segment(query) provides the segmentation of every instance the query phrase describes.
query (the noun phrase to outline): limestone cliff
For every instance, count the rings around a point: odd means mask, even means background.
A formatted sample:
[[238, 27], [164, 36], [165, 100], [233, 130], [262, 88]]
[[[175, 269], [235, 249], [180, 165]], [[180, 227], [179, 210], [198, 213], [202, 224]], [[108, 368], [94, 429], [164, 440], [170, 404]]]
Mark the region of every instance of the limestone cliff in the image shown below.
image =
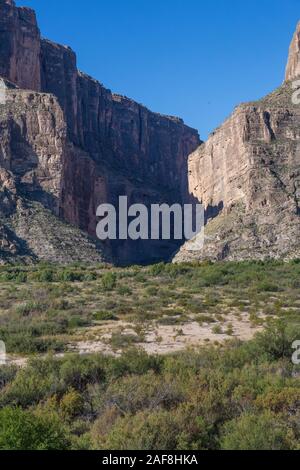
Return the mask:
[[[283, 86], [260, 101], [244, 104], [238, 107], [225, 123], [212, 134], [206, 143], [201, 145], [189, 158], [189, 185], [191, 194], [204, 204], [208, 221], [206, 228], [204, 248], [197, 252], [190, 251], [190, 242], [186, 243], [175, 257], [176, 262], [201, 259], [224, 260], [264, 259], [268, 257], [289, 259], [300, 257], [300, 106], [293, 103], [292, 96], [295, 91], [291, 81], [286, 81]], [[286, 79], [296, 78], [299, 74], [300, 53], [299, 48], [299, 24], [291, 46]]]
[[40, 34], [36, 21], [36, 17], [34, 11], [28, 8], [16, 8], [13, 0], [0, 0], [0, 75], [17, 84], [22, 88], [30, 88], [38, 91], [41, 89], [40, 52], [41, 47]]
[[[155, 202], [183, 202], [188, 196], [187, 173], [187, 157], [200, 143], [198, 132], [185, 126], [182, 120], [154, 113], [128, 98], [113, 94], [98, 82], [77, 69], [75, 53], [69, 48], [41, 38], [34, 12], [27, 8], [17, 8], [13, 0], [0, 0], [0, 75], [20, 88], [7, 92], [7, 100], [0, 105], [0, 141], [1, 157], [0, 166], [15, 178], [17, 191], [68, 223], [95, 238], [96, 218], [96, 207], [103, 202], [116, 203], [119, 195], [127, 195], [130, 202], [150, 203]], [[168, 258], [177, 244], [128, 242], [106, 246], [104, 251], [112, 251], [114, 260], [120, 262], [146, 262]]]
[[292, 80], [298, 78], [300, 78], [300, 22], [299, 22], [296, 29], [295, 33], [290, 46], [289, 55], [288, 61], [286, 69], [286, 78], [285, 76], [286, 81]]
[[106, 250], [79, 230], [59, 220], [61, 191], [62, 189], [67, 146], [66, 129], [63, 113], [56, 98], [51, 95], [22, 90], [1, 79], [0, 87], [2, 92], [5, 85], [5, 104], [0, 104], [0, 262], [15, 261], [46, 260], [56, 262], [88, 261], [93, 263], [111, 260]]

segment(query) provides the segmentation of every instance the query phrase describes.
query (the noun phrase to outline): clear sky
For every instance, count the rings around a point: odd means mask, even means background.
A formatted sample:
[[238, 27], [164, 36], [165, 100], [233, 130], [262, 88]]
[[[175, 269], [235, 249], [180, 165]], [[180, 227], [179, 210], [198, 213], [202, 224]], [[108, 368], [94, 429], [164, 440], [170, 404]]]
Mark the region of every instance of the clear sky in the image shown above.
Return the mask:
[[127, 95], [155, 111], [182, 117], [187, 124], [198, 129], [203, 139], [229, 115], [235, 106], [241, 102], [259, 98], [278, 86], [283, 80], [289, 44], [297, 22], [300, 18], [300, 0], [84, 0], [16, 0], [19, 6], [29, 6], [36, 10], [42, 35], [57, 42], [71, 46], [77, 53], [79, 68], [97, 79], [114, 92]]

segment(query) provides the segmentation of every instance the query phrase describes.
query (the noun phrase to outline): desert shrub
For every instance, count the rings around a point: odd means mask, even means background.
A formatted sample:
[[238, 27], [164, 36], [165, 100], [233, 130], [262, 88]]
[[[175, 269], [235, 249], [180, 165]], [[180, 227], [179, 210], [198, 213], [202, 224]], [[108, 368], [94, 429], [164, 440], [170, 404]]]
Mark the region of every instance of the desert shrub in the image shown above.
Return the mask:
[[221, 335], [223, 334], [223, 330], [221, 326], [219, 325], [215, 325], [214, 327], [213, 325], [212, 332], [217, 335]]
[[225, 332], [226, 335], [231, 336], [234, 334], [234, 329], [232, 324], [229, 324], [226, 329]]
[[123, 450], [133, 449], [138, 450], [171, 450], [177, 448], [177, 443], [180, 430], [176, 422], [176, 417], [167, 411], [159, 411], [148, 413], [142, 412], [133, 416], [127, 415], [123, 418], [119, 418], [113, 426], [111, 430], [105, 438], [95, 442], [97, 448], [112, 450], [114, 449]]
[[126, 376], [117, 381], [110, 383], [104, 393], [103, 389], [98, 387], [93, 392], [93, 409], [97, 409], [102, 412], [105, 409], [113, 406], [125, 413], [133, 414], [145, 410], [153, 410], [162, 408], [166, 409], [170, 409], [180, 403], [183, 398], [180, 386], [173, 378], [163, 377], [159, 376], [152, 371], [141, 376], [133, 375]]
[[25, 369], [20, 369], [11, 382], [12, 383], [7, 384], [0, 397], [0, 405], [3, 406], [8, 405], [19, 406], [26, 408], [37, 404], [42, 400], [44, 400], [53, 394], [61, 390], [63, 391], [63, 384], [60, 383], [58, 370], [55, 366], [59, 365], [55, 361], [47, 360], [41, 361], [34, 361]]
[[27, 272], [17, 268], [9, 268], [3, 272], [0, 272], [0, 282], [9, 282], [22, 283], [26, 283], [27, 281]]
[[95, 272], [91, 272], [91, 271], [84, 274], [83, 279], [83, 281], [87, 282], [91, 282], [96, 280], [97, 278], [97, 274]]
[[17, 315], [22, 317], [26, 317], [35, 313], [42, 313], [46, 306], [39, 302], [38, 302], [31, 301], [26, 303], [18, 305], [16, 308], [16, 313]]
[[201, 285], [204, 287], [208, 287], [212, 286], [223, 285], [227, 283], [226, 277], [225, 277], [223, 272], [218, 270], [215, 270], [215, 271], [203, 273], [203, 275], [200, 274]]
[[25, 272], [19, 272], [15, 279], [16, 282], [19, 283], [26, 283], [27, 281], [27, 273]]
[[156, 277], [164, 273], [165, 267], [165, 263], [159, 263], [154, 265], [149, 268], [149, 274]]
[[183, 322], [189, 321], [189, 319], [183, 315], [179, 316], [172, 316], [168, 315], [158, 319], [157, 322], [158, 324], [166, 326], [179, 325], [185, 323]]
[[19, 408], [14, 408], [8, 407], [0, 410], [0, 450], [66, 450], [71, 446], [67, 436], [66, 430], [59, 418], [55, 413], [50, 414], [44, 412], [39, 414], [29, 411], [24, 411]]
[[65, 269], [63, 270], [57, 274], [57, 281], [66, 282], [82, 282], [84, 279], [85, 274], [79, 271], [76, 271], [68, 269]]
[[59, 406], [62, 414], [65, 419], [70, 420], [74, 419], [82, 413], [84, 408], [84, 400], [82, 395], [77, 391], [71, 388], [65, 393], [60, 402]]
[[102, 285], [105, 290], [112, 290], [116, 287], [117, 281], [117, 276], [116, 274], [112, 272], [107, 272], [109, 273], [105, 273], [102, 278]]
[[105, 373], [104, 369], [103, 358], [94, 356], [80, 357], [74, 357], [69, 358], [62, 362], [60, 369], [60, 377], [64, 384], [64, 387], [68, 389], [71, 388], [78, 391], [83, 391], [88, 384], [100, 383], [105, 380]]
[[121, 332], [113, 332], [111, 336], [110, 343], [110, 344], [114, 349], [118, 349], [127, 348], [136, 344], [140, 342], [140, 340], [138, 336], [133, 334], [125, 334]]
[[299, 408], [300, 404], [300, 391], [299, 387], [286, 387], [281, 390], [270, 390], [261, 395], [258, 396], [255, 402], [255, 404], [259, 409], [270, 410], [276, 413], [288, 412], [289, 413], [296, 413]]
[[191, 272], [191, 266], [187, 264], [176, 264], [168, 263], [170, 264], [165, 264], [164, 273], [169, 275], [172, 278], [176, 278], [180, 276], [184, 276], [189, 279]]
[[284, 358], [290, 359], [294, 351], [292, 348], [293, 341], [300, 339], [300, 324], [289, 324], [282, 320], [278, 320], [270, 324], [265, 331], [257, 335], [255, 341], [249, 343], [249, 347], [253, 346], [257, 348], [259, 351], [258, 357], [267, 356], [269, 360], [274, 360]]
[[262, 282], [256, 285], [256, 288], [258, 292], [278, 292], [280, 289], [280, 287], [274, 283], [266, 281], [264, 282]]
[[118, 320], [117, 316], [112, 313], [112, 312], [103, 311], [101, 312], [97, 312], [93, 313], [93, 316], [94, 320], [99, 321], [113, 321]]
[[37, 282], [41, 282], [50, 283], [54, 281], [56, 277], [55, 274], [55, 272], [51, 269], [44, 269], [39, 271], [38, 271], [34, 274], [33, 279], [37, 281]]
[[132, 295], [132, 291], [129, 287], [125, 286], [120, 286], [117, 291], [118, 294], [122, 296], [128, 296]]
[[161, 368], [164, 360], [160, 357], [150, 356], [142, 350], [138, 350], [134, 349], [130, 349], [123, 353], [121, 357], [117, 358], [110, 359], [107, 366], [107, 373], [111, 379], [118, 379], [126, 375], [136, 375], [140, 376], [150, 371], [159, 372]]
[[4, 339], [6, 346], [6, 350], [8, 353], [31, 354], [37, 353], [42, 354], [49, 352], [60, 352], [64, 350], [64, 346], [62, 342], [55, 338], [41, 338], [32, 336], [30, 333], [22, 332], [11, 335], [6, 332], [0, 336]]
[[4, 365], [0, 367], [0, 390], [2, 389], [8, 384], [12, 382], [17, 374], [18, 370], [18, 368], [14, 366], [4, 366]]
[[290, 428], [279, 418], [269, 412], [258, 415], [254, 414], [246, 414], [230, 422], [226, 423], [222, 431], [221, 444], [221, 448], [225, 450], [291, 450], [296, 448], [295, 436]]
[[68, 318], [67, 322], [69, 330], [70, 329], [85, 327], [90, 326], [91, 324], [91, 322], [89, 318], [86, 318], [78, 314], [76, 315], [72, 315]]

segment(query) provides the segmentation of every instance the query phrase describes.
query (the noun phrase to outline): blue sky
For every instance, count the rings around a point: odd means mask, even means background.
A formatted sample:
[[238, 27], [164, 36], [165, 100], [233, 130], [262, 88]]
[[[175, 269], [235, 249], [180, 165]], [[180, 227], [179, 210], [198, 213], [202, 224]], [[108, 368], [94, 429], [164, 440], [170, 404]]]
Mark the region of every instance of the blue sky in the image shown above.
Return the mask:
[[77, 53], [79, 68], [97, 79], [115, 92], [127, 95], [155, 111], [182, 117], [187, 124], [198, 129], [203, 139], [229, 115], [234, 107], [241, 102], [259, 98], [278, 86], [283, 80], [289, 44], [297, 22], [300, 18], [300, 0], [85, 0], [17, 0], [17, 5], [35, 8], [43, 36], [72, 47]]

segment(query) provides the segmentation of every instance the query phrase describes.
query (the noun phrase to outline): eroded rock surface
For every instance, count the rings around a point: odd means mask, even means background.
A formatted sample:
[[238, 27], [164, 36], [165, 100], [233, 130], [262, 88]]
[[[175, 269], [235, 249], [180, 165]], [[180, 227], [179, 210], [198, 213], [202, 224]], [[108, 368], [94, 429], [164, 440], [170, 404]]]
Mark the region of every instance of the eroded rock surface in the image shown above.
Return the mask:
[[[107, 202], [116, 204], [119, 196], [127, 195], [130, 203], [184, 202], [188, 196], [187, 159], [189, 154], [196, 149], [200, 142], [197, 131], [185, 126], [182, 120], [155, 113], [127, 98], [113, 94], [97, 81], [78, 70], [75, 53], [69, 48], [41, 38], [34, 12], [27, 8], [17, 8], [14, 1], [0, 0], [0, 76], [20, 88], [5, 92], [5, 101], [0, 99], [0, 166], [11, 173], [16, 182], [17, 194], [39, 204], [65, 222], [78, 228], [95, 239], [96, 233], [96, 209], [100, 203]], [[112, 254], [114, 261], [124, 263], [136, 263], [167, 259], [179, 244], [153, 242], [123, 242], [111, 244], [102, 248]], [[27, 237], [23, 230], [22, 236]]]
[[285, 76], [286, 81], [294, 80], [295, 79], [300, 78], [300, 22], [299, 22], [296, 29], [295, 33], [290, 46], [289, 53], [288, 61], [286, 69], [286, 78]]
[[204, 204], [209, 220], [205, 232], [205, 244], [201, 251], [190, 251], [191, 243], [186, 243], [175, 257], [175, 262], [206, 259], [221, 260], [263, 259], [268, 257], [289, 259], [300, 257], [300, 107], [292, 103], [293, 88], [291, 82], [287, 82], [281, 87], [261, 101], [240, 105], [225, 123], [210, 136], [207, 142], [199, 147], [189, 158], [190, 192]]

